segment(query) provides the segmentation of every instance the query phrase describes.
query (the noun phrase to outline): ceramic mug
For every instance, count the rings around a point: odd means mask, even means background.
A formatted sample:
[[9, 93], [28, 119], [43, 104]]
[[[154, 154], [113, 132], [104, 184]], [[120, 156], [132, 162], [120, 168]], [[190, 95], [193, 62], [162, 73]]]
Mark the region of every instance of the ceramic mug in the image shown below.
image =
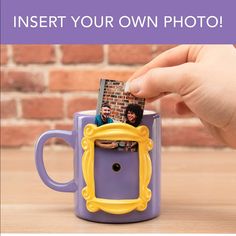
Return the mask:
[[[160, 122], [160, 116], [152, 111], [144, 111], [142, 123], [138, 128], [122, 123], [112, 123], [98, 127], [94, 125], [95, 115], [95, 111], [82, 111], [74, 114], [74, 126], [73, 131], [55, 130], [47, 131], [40, 136], [36, 144], [35, 151], [36, 164], [38, 172], [43, 182], [49, 187], [57, 191], [66, 192], [74, 192], [75, 196], [75, 212], [76, 216], [91, 221], [109, 223], [121, 223], [136, 222], [151, 219], [158, 216], [160, 212], [160, 151], [161, 145]], [[72, 147], [74, 151], [74, 178], [70, 182], [64, 183], [59, 183], [50, 178], [46, 171], [43, 160], [43, 148], [46, 141], [50, 138], [56, 138], [62, 139]], [[111, 140], [134, 141], [138, 143], [138, 152], [129, 152], [100, 148], [95, 146], [95, 140]]]

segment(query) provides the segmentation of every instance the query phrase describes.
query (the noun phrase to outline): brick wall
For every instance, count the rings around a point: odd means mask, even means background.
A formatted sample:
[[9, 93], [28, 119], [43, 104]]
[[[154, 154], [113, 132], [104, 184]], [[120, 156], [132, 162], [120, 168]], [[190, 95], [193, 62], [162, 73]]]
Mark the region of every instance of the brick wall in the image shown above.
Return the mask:
[[[11, 147], [32, 146], [39, 135], [46, 130], [51, 129], [65, 129], [70, 130], [72, 126], [72, 117], [74, 112], [89, 109], [96, 109], [97, 97], [97, 92], [100, 78], [105, 78], [126, 81], [136, 69], [148, 62], [162, 52], [175, 45], [1, 45], [1, 146], [6, 147]], [[180, 117], [175, 112], [176, 97], [166, 97], [153, 104], [147, 104], [146, 109], [161, 109], [163, 125], [162, 134], [164, 146], [192, 146], [219, 147], [222, 145], [211, 137], [196, 118], [192, 117]], [[49, 143], [55, 143], [54, 139]]]
[[144, 109], [144, 99], [139, 99], [135, 97], [131, 94], [124, 91], [124, 84], [122, 81], [106, 80], [105, 82], [105, 86], [103, 96], [103, 102], [108, 102], [111, 107], [111, 118], [118, 121], [125, 122], [126, 120], [124, 115], [125, 113], [126, 107], [130, 104], [136, 104], [140, 105], [141, 108]]

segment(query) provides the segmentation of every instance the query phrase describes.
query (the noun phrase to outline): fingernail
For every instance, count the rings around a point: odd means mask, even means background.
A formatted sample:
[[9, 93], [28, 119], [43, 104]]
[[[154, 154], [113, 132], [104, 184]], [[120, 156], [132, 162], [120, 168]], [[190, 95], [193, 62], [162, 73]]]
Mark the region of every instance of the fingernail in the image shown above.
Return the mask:
[[126, 92], [130, 92], [130, 82], [128, 80], [125, 84], [124, 91], [124, 92], [128, 93]]
[[139, 79], [134, 79], [136, 80], [133, 80], [129, 82], [129, 90], [131, 93], [135, 93], [136, 94], [141, 90], [141, 86], [140, 81]]

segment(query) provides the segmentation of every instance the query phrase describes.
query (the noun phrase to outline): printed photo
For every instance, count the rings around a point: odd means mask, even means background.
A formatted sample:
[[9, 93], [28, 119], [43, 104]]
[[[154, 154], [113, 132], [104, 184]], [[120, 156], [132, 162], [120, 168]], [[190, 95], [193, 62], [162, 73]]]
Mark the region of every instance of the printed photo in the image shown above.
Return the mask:
[[[96, 112], [95, 123], [98, 127], [99, 126], [115, 122], [121, 122], [126, 123], [135, 127], [139, 126], [141, 124], [142, 120], [145, 102], [145, 99], [135, 97], [130, 93], [126, 91], [126, 85], [124, 82], [115, 80], [101, 79]], [[138, 151], [138, 143], [134, 141], [124, 141], [120, 140], [116, 141], [102, 140], [96, 140], [95, 144], [99, 147], [103, 148], [120, 150], [121, 151]]]

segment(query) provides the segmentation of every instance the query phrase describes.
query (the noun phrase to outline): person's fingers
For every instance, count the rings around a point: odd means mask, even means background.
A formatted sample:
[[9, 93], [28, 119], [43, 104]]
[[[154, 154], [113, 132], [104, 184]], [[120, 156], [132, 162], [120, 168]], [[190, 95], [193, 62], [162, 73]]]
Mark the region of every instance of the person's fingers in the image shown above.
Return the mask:
[[175, 66], [188, 62], [192, 62], [195, 60], [195, 56], [191, 56], [196, 54], [197, 53], [192, 53], [194, 49], [194, 51], [199, 51], [200, 46], [181, 45], [176, 47], [175, 47], [164, 52], [138, 70], [130, 77], [129, 81], [130, 81], [142, 75], [151, 69], [159, 67], [168, 67]]
[[157, 96], [156, 97], [146, 98], [146, 101], [149, 103], [155, 102], [156, 100], [162, 98], [164, 96], [171, 94], [170, 92], [164, 92], [162, 93], [161, 93]]
[[129, 82], [129, 90], [134, 96], [147, 98], [151, 98], [158, 97], [165, 93], [171, 92], [172, 93], [176, 93], [182, 96], [189, 93], [195, 89], [198, 81], [194, 79], [195, 72], [196, 66], [192, 63], [187, 63], [177, 66], [152, 69], [140, 77]]
[[180, 115], [189, 115], [194, 113], [189, 109], [189, 108], [184, 102], [178, 102], [176, 105], [176, 112]]

